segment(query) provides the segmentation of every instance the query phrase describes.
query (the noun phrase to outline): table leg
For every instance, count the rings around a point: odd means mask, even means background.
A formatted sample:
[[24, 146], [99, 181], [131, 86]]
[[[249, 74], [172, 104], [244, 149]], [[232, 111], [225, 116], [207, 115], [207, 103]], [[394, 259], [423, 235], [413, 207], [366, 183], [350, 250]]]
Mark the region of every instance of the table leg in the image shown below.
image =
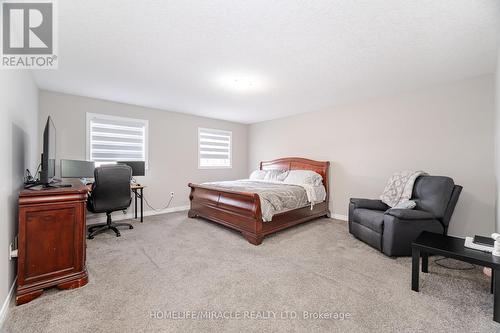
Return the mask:
[[422, 261], [422, 272], [424, 273], [428, 273], [428, 253], [424, 252], [421, 253]]
[[420, 256], [420, 252], [417, 248], [412, 248], [412, 283], [411, 281], [412, 286], [412, 290], [418, 292], [419, 290], [419, 282]]
[[495, 275], [495, 271], [492, 267], [491, 271], [490, 286], [490, 293], [493, 294], [494, 290], [495, 280], [494, 282]]
[[143, 199], [144, 201], [143, 196], [143, 188], [141, 188], [140, 191], [141, 207], [141, 216], [140, 214], [141, 218], [141, 224], [143, 221]]
[[135, 218], [136, 220], [138, 216], [137, 213], [137, 190], [135, 189], [132, 191], [134, 192], [135, 202]]
[[494, 276], [494, 297], [493, 316], [493, 320], [496, 322], [500, 322], [500, 272], [496, 272], [493, 268], [494, 274], [492, 277]]

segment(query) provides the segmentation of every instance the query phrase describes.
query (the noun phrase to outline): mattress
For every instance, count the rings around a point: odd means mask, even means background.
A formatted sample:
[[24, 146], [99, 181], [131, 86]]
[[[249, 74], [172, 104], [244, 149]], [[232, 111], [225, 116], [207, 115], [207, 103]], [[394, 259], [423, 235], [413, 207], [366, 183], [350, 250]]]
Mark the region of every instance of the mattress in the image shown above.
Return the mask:
[[260, 201], [263, 221], [267, 222], [271, 221], [274, 215], [295, 209], [313, 205], [320, 202], [324, 201], [326, 197], [326, 190], [323, 185], [317, 186], [308, 185], [288, 184], [281, 182], [269, 182], [244, 179], [245, 180], [227, 181], [202, 183], [204, 185], [209, 186], [215, 189], [228, 190], [242, 192], [254, 193], [258, 194]]

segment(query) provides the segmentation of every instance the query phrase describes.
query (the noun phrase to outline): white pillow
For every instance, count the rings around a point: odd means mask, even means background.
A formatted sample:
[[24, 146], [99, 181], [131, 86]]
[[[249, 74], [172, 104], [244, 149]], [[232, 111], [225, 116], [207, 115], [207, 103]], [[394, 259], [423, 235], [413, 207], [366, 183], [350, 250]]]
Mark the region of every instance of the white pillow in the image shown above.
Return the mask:
[[288, 184], [293, 184], [300, 185], [305, 184], [317, 186], [321, 185], [323, 180], [321, 175], [313, 171], [309, 170], [289, 170], [287, 177], [283, 181]]
[[278, 176], [278, 180], [280, 181], [284, 181], [288, 175], [289, 171], [283, 171], [283, 173]]
[[264, 179], [266, 181], [283, 181], [286, 177], [288, 173], [287, 171], [283, 170], [267, 170], [266, 173], [266, 175]]
[[254, 180], [264, 180], [265, 177], [267, 172], [264, 170], [254, 170], [250, 175], [249, 179]]

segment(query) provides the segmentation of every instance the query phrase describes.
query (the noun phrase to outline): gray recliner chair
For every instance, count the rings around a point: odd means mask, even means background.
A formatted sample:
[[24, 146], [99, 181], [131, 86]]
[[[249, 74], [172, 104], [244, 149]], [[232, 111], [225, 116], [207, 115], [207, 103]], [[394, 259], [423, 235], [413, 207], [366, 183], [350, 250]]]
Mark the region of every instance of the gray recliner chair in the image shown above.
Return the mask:
[[411, 244], [423, 230], [436, 233], [447, 234], [448, 226], [463, 186], [455, 185], [452, 178], [440, 176], [419, 176], [415, 182], [411, 200], [416, 201], [416, 207], [412, 209], [392, 209], [380, 200], [352, 198], [349, 205], [349, 232], [361, 240], [389, 256], [406, 256], [411, 255]]

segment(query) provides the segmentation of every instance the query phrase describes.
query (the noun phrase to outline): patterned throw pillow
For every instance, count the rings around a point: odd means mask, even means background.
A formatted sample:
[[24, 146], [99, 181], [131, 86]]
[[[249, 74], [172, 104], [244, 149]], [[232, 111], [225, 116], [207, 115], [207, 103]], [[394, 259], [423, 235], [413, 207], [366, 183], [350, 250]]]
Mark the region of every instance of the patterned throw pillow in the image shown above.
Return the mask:
[[416, 207], [416, 202], [412, 200], [408, 200], [410, 201], [401, 202], [394, 206], [393, 209], [412, 209]]

